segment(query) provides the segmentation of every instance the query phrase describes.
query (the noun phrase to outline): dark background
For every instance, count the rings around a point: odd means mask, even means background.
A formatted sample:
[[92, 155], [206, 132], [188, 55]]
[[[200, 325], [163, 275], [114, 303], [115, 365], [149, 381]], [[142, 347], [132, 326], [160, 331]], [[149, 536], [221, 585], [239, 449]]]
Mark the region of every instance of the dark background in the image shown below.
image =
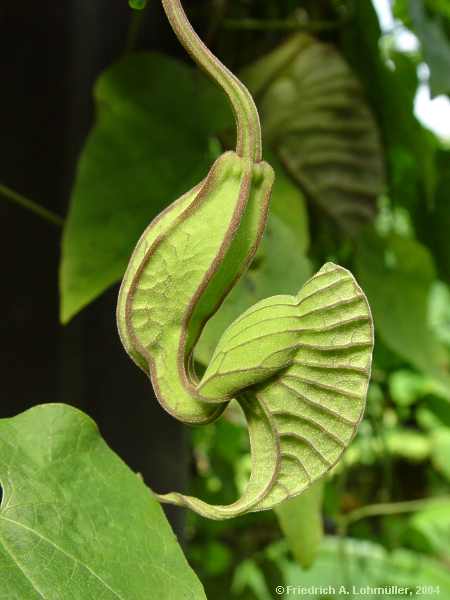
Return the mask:
[[[188, 453], [184, 443], [183, 427], [161, 409], [154, 397], [150, 383], [127, 357], [120, 343], [115, 324], [116, 287], [87, 308], [65, 328], [58, 323], [58, 268], [61, 230], [0, 197], [2, 277], [0, 337], [2, 342], [1, 363], [2, 399], [0, 418], [12, 416], [36, 404], [51, 402], [64, 402], [79, 407], [95, 419], [108, 443], [135, 470], [141, 472], [149, 486], [159, 491], [185, 490], [188, 470]], [[4, 3], [0, 10], [0, 69], [3, 84], [0, 96], [0, 181], [61, 215], [66, 213], [78, 156], [93, 119], [92, 86], [100, 71], [120, 57], [127, 43], [132, 13], [125, 0], [67, 0], [62, 2], [26, 0], [19, 3]], [[137, 48], [173, 50], [176, 44], [163, 16], [160, 3], [154, 2], [144, 14], [136, 43]], [[168, 513], [177, 531], [181, 532], [182, 512], [169, 507]]]

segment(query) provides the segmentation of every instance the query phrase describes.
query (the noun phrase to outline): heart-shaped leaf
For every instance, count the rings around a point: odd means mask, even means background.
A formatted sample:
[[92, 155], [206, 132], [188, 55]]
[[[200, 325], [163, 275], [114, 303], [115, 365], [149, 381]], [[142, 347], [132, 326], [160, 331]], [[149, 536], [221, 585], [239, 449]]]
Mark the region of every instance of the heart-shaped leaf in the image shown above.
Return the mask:
[[77, 410], [65, 405], [52, 404], [38, 406], [13, 418], [0, 420], [0, 481], [3, 493], [0, 509], [0, 549], [1, 597], [10, 600], [126, 600], [173, 599], [206, 600], [201, 585], [188, 565], [159, 505], [143, 482], [108, 448], [91, 419]]

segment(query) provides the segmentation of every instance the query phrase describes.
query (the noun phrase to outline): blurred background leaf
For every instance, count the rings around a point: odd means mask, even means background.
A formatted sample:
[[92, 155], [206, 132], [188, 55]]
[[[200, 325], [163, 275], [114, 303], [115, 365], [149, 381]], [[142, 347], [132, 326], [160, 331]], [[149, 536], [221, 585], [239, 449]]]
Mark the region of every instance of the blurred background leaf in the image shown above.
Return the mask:
[[350, 232], [374, 216], [377, 197], [384, 187], [384, 167], [378, 131], [370, 111], [366, 104], [361, 86], [346, 63], [336, 49], [304, 34], [300, 34], [290, 38], [265, 57], [245, 69], [242, 76], [258, 103], [266, 142], [273, 150], [291, 176], [322, 209], [327, 212], [346, 230]]
[[408, 534], [410, 543], [419, 551], [433, 554], [449, 563], [450, 559], [450, 548], [449, 544], [450, 534], [450, 500], [446, 503], [438, 504], [427, 509], [419, 511], [412, 516], [409, 522], [409, 527]]
[[[437, 563], [419, 554], [404, 550], [388, 553], [381, 545], [350, 539], [341, 540], [330, 537], [324, 541], [322, 552], [312, 569], [305, 572], [293, 563], [286, 561], [282, 546], [269, 549], [268, 553], [273, 555], [284, 576], [285, 585], [298, 586], [300, 581], [302, 587], [314, 586], [325, 589], [329, 586], [337, 588], [335, 593], [331, 592], [326, 595], [330, 598], [339, 598], [339, 589], [341, 585], [350, 590], [362, 588], [367, 590], [363, 596], [373, 599], [379, 597], [376, 591], [371, 592], [370, 588], [394, 586], [410, 587], [414, 592], [418, 586], [439, 588], [441, 594], [450, 594], [450, 574]], [[390, 597], [401, 598], [403, 594], [396, 593], [394, 588]], [[304, 597], [310, 600], [318, 596], [319, 595], [306, 593]]]
[[373, 232], [368, 232], [360, 241], [356, 255], [356, 271], [360, 282], [367, 295], [373, 312], [376, 332], [392, 350], [419, 368], [437, 377], [448, 377], [448, 357], [433, 333], [428, 322], [428, 304], [432, 284], [436, 276], [432, 255], [426, 248], [414, 240], [394, 235], [382, 237]]

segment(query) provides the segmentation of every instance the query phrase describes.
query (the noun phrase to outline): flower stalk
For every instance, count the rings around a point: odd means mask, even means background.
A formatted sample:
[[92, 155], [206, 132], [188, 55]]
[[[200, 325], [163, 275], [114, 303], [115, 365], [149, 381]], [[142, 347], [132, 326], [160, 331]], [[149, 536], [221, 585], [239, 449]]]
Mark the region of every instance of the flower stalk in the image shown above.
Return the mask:
[[193, 59], [224, 91], [230, 100], [235, 117], [237, 129], [237, 136], [236, 153], [242, 157], [247, 157], [256, 163], [262, 160], [261, 127], [257, 108], [251, 95], [246, 87], [208, 48], [193, 29], [181, 4], [180, 0], [162, 0], [162, 4], [171, 25], [180, 42]]

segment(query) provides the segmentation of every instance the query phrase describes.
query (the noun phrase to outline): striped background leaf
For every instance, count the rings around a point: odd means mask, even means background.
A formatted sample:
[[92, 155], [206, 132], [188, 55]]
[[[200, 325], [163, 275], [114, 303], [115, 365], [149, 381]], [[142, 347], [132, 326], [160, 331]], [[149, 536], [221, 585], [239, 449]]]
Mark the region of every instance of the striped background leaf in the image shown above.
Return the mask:
[[270, 145], [289, 172], [311, 199], [315, 201], [347, 231], [352, 231], [374, 217], [376, 199], [384, 187], [384, 161], [377, 125], [363, 95], [362, 87], [346, 62], [333, 46], [318, 41], [309, 35], [298, 34], [246, 69], [241, 76], [257, 100], [266, 143]]

